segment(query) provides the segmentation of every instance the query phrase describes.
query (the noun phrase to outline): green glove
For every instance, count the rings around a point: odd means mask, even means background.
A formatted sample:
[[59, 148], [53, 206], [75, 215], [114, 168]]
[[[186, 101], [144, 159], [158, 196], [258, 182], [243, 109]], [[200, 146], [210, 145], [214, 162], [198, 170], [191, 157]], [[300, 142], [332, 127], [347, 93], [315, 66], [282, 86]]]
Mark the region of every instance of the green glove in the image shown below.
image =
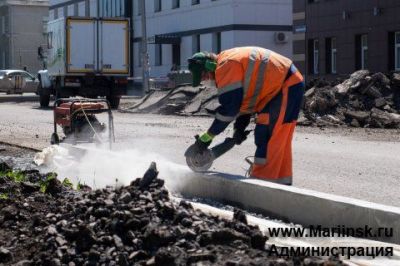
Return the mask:
[[209, 141], [210, 145], [213, 139], [215, 137], [207, 132], [205, 133], [200, 136], [200, 140], [205, 143], [208, 143]]
[[202, 152], [206, 150], [208, 150], [207, 149], [211, 143], [214, 136], [206, 132], [200, 136], [195, 136], [196, 140], [196, 142], [195, 143], [199, 151]]

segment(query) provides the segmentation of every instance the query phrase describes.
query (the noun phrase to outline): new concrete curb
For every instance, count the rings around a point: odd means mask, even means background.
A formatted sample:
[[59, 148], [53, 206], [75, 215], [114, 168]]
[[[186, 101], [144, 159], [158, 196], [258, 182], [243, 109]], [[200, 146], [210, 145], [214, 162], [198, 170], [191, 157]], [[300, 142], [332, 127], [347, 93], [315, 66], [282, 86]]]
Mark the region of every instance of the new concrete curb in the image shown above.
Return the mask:
[[312, 225], [332, 228], [333, 227], [344, 226], [348, 228], [364, 228], [368, 226], [374, 229], [381, 228], [393, 228], [393, 237], [367, 237], [370, 239], [393, 243], [400, 244], [400, 208], [382, 205], [360, 200], [303, 189], [281, 185], [253, 179], [244, 179], [239, 177], [229, 176], [223, 176], [220, 174], [209, 174], [205, 175], [197, 174], [186, 175], [184, 181], [181, 186], [176, 188], [176, 192], [180, 193], [185, 197], [194, 197], [211, 199], [225, 204], [229, 204], [235, 206], [271, 217], [280, 219], [284, 221], [308, 226]]

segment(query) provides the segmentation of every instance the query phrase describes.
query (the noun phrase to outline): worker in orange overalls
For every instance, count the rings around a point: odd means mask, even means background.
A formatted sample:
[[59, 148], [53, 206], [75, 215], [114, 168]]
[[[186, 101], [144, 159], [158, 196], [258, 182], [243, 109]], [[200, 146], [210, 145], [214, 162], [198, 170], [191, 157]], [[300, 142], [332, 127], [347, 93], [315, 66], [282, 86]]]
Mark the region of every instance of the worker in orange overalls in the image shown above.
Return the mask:
[[197, 138], [196, 143], [200, 151], [208, 148], [214, 137], [224, 131], [229, 124], [234, 120], [234, 138], [237, 144], [241, 144], [247, 137], [249, 131], [244, 130], [250, 123], [251, 114], [256, 114], [255, 140], [256, 148], [254, 163], [251, 168], [251, 177], [282, 184], [292, 185], [292, 149], [291, 144], [304, 93], [304, 85], [303, 78], [290, 59], [269, 50], [258, 47], [239, 47], [223, 51], [217, 55], [206, 52], [195, 53], [189, 60], [189, 69], [193, 76], [193, 86], [199, 86], [201, 82], [216, 85], [218, 92], [220, 105], [217, 109], [215, 119], [208, 131]]

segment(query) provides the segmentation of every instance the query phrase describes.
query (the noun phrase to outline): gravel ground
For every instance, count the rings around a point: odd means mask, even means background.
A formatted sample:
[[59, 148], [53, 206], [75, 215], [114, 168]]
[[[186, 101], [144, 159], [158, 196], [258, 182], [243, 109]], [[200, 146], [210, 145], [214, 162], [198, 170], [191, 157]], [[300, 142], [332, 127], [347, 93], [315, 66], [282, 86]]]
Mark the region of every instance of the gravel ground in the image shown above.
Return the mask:
[[[397, 190], [400, 179], [400, 131], [391, 130], [337, 128], [323, 129], [299, 127], [294, 137], [294, 186], [356, 198], [389, 205], [400, 206], [400, 195]], [[183, 154], [185, 150], [194, 140], [193, 136], [206, 130], [212, 121], [210, 118], [198, 117], [184, 117], [138, 114], [131, 114], [114, 112], [117, 144], [115, 148], [120, 150], [135, 149], [144, 152], [155, 152], [168, 158], [173, 162], [184, 165], [185, 161]], [[39, 109], [36, 102], [25, 102], [21, 103], [0, 103], [0, 141], [40, 149], [47, 147], [52, 133], [52, 110]], [[212, 170], [233, 175], [244, 175], [247, 165], [244, 158], [253, 154], [255, 149], [253, 141], [249, 139], [240, 146], [236, 147], [214, 163]], [[217, 138], [215, 142], [222, 141], [224, 136], [232, 134], [232, 130], [228, 129], [225, 135]]]

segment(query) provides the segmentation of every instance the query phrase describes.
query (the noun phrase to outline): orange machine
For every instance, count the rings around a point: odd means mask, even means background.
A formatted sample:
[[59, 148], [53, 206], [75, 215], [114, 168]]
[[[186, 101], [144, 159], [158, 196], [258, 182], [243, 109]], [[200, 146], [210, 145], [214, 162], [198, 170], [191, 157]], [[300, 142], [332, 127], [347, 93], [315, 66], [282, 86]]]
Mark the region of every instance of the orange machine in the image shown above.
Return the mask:
[[61, 126], [66, 139], [75, 144], [79, 142], [93, 142], [98, 141], [98, 133], [104, 132], [107, 128], [105, 124], [99, 122], [95, 115], [102, 113], [108, 113], [108, 133], [109, 143], [114, 142], [114, 131], [113, 118], [110, 105], [108, 101], [104, 99], [69, 98], [62, 98], [55, 101], [54, 106], [54, 131], [51, 137], [51, 144], [60, 144], [60, 139], [57, 130], [57, 126]]

